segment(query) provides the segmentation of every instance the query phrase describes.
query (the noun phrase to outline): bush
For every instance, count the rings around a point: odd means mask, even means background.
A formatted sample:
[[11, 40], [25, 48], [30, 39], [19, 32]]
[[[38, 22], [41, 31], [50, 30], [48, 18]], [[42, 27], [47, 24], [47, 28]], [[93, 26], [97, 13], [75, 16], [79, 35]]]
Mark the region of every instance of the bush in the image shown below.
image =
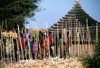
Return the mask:
[[95, 47], [94, 52], [94, 54], [92, 58], [91, 57], [87, 57], [82, 59], [83, 63], [83, 66], [86, 68], [100, 68], [100, 41], [98, 41], [95, 45], [94, 49]]

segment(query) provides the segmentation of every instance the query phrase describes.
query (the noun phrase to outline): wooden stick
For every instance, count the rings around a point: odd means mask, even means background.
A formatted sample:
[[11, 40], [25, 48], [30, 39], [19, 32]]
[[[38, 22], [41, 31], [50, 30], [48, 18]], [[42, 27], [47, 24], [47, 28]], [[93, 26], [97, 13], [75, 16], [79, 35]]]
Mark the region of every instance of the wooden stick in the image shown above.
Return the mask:
[[[10, 48], [10, 60], [10, 61], [12, 65], [12, 53]], [[10, 47], [12, 46], [12, 38], [10, 36]]]
[[[54, 41], [53, 38], [54, 40], [53, 35], [53, 30], [52, 33], [52, 47], [54, 47], [54, 43], [53, 45]], [[55, 53], [53, 49], [52, 50], [53, 53], [52, 53], [54, 57], [54, 53]]]
[[87, 34], [88, 44], [89, 46], [87, 46], [87, 51], [89, 55], [90, 51], [89, 52], [88, 47], [90, 49], [90, 41], [91, 41], [89, 28], [88, 25], [88, 19], [86, 19], [87, 30]]
[[0, 38], [1, 36], [0, 41], [0, 63], [1, 61], [2, 57], [1, 59], [2, 53], [1, 54], [2, 50], [2, 37], [1, 32], [2, 34], [1, 24], [0, 27], [0, 31], [1, 29], [0, 34]]
[[67, 30], [68, 26], [67, 28], [68, 22], [66, 22], [66, 27], [65, 38], [65, 56], [67, 59], [67, 45], [68, 47], [67, 42]]
[[75, 19], [75, 50], [74, 48], [75, 52], [75, 57], [77, 53], [76, 48], [78, 47], [76, 46], [77, 44], [76, 45], [77, 39], [77, 33], [76, 35], [77, 31], [77, 19]]
[[96, 23], [96, 43], [98, 40], [98, 23]]
[[12, 56], [13, 54], [12, 59], [13, 57], [12, 62], [15, 62], [15, 55], [14, 46], [13, 37], [12, 40]]
[[60, 50], [59, 39], [59, 30], [58, 26], [59, 27], [57, 22], [57, 40], [58, 38], [57, 43], [57, 47], [58, 53], [58, 57], [60, 57]]
[[81, 27], [80, 29], [81, 25], [79, 21], [79, 56], [80, 56], [81, 44], [80, 46], [81, 38], [80, 40], [81, 35], [80, 37], [81, 33]]
[[[36, 50], [35, 59], [38, 59], [38, 52], [37, 54], [38, 46], [38, 41], [37, 43], [38, 38], [36, 36], [36, 42], [35, 40], [36, 44], [36, 47], [35, 45]], [[37, 27], [36, 28], [36, 34], [38, 34]]]
[[64, 27], [63, 29], [64, 26], [62, 22], [62, 36], [61, 45], [61, 49], [62, 53], [61, 51], [62, 55], [62, 59], [63, 58], [64, 50], [63, 38], [63, 33]]
[[[36, 36], [35, 41], [36, 45], [35, 46], [36, 51], [35, 55], [35, 59], [37, 59], [37, 49], [38, 47], [37, 42], [37, 38]], [[36, 28], [35, 32], [35, 36], [37, 33], [37, 22], [35, 22], [35, 30]], [[31, 57], [32, 59], [32, 54]]]
[[55, 45], [55, 56], [57, 56], [57, 52], [56, 48], [57, 50], [56, 43], [56, 35], [54, 31], [54, 37], [55, 43], [54, 41]]
[[23, 52], [21, 39], [19, 26], [18, 24], [18, 35], [21, 48], [21, 50], [22, 54], [20, 58], [22, 57], [23, 60], [24, 58]]
[[[28, 41], [28, 45], [29, 51], [28, 49], [29, 53], [29, 59], [33, 58], [31, 57], [31, 53], [30, 50], [31, 52], [30, 47], [29, 35], [27, 35]], [[28, 34], [29, 34], [29, 33], [28, 32]]]
[[[3, 39], [1, 34], [1, 43], [2, 43], [1, 46], [1, 62], [2, 64], [3, 57], [2, 52], [3, 54], [2, 50], [3, 51], [2, 49], [3, 45]], [[4, 26], [1, 26], [1, 31], [0, 32], [2, 33], [3, 28], [2, 27]], [[2, 23], [3, 25], [3, 22]]]
[[19, 51], [18, 39], [16, 39], [17, 45], [17, 50], [18, 48], [17, 53], [18, 57], [18, 61], [20, 61], [20, 51], [19, 53], [20, 49]]
[[[1, 52], [1, 56], [2, 60], [1, 58], [2, 62], [4, 62], [3, 50], [4, 50], [4, 42], [2, 45]], [[3, 26], [4, 21], [2, 19], [2, 28], [1, 32], [2, 34]], [[3, 43], [3, 37], [1, 35], [1, 39]]]
[[[83, 46], [84, 56], [85, 54], [85, 45], [86, 43], [85, 40], [86, 42], [85, 37], [84, 33], [85, 35], [84, 29], [85, 31], [85, 26], [83, 24], [83, 41], [84, 45], [83, 43], [84, 48]], [[84, 44], [84, 42], [85, 42], [85, 43]]]
[[46, 56], [45, 50], [46, 52], [45, 48], [46, 44], [45, 46], [46, 42], [45, 44], [46, 39], [45, 36], [46, 38], [45, 33], [45, 29], [44, 32], [44, 39], [43, 37], [44, 41], [43, 39], [44, 47], [44, 60]]

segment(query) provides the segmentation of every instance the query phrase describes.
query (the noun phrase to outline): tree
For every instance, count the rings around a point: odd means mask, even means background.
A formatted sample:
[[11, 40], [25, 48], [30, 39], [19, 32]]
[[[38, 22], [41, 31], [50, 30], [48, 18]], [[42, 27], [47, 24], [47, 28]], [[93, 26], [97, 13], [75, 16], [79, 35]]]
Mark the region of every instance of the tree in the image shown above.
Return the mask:
[[3, 26], [4, 29], [8, 28], [6, 29], [11, 30], [13, 28], [17, 28], [17, 25], [21, 26], [20, 27], [20, 28], [24, 27], [25, 17], [31, 17], [35, 15], [35, 12], [38, 7], [37, 3], [41, 2], [39, 1], [41, 0], [0, 0], [0, 25], [4, 25]]

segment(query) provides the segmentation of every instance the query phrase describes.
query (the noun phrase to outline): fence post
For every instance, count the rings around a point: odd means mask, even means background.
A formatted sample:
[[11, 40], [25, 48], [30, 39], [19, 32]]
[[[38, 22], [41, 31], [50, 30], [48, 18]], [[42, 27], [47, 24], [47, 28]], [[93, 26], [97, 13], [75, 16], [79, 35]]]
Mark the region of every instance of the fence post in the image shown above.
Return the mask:
[[96, 23], [96, 43], [98, 40], [98, 23]]
[[88, 41], [87, 47], [87, 51], [90, 56], [90, 44], [91, 40], [89, 27], [88, 24], [88, 19], [86, 19], [86, 23], [87, 29], [87, 43]]

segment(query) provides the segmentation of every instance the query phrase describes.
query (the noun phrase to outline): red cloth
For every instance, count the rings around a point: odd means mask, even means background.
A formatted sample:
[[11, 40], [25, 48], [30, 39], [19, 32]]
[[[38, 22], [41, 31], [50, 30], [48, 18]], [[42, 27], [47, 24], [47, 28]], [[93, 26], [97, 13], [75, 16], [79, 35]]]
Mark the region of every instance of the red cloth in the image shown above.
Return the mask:
[[44, 55], [44, 50], [41, 50], [41, 54]]
[[18, 37], [19, 50], [25, 50], [26, 47], [25, 46], [24, 37], [22, 35], [20, 40]]
[[51, 46], [52, 39], [52, 35], [49, 35], [49, 45]]
[[42, 46], [43, 48], [47, 48], [47, 46], [48, 38], [46, 38], [43, 43]]
[[22, 48], [23, 50], [27, 47], [25, 47], [24, 37], [22, 35], [21, 40]]

